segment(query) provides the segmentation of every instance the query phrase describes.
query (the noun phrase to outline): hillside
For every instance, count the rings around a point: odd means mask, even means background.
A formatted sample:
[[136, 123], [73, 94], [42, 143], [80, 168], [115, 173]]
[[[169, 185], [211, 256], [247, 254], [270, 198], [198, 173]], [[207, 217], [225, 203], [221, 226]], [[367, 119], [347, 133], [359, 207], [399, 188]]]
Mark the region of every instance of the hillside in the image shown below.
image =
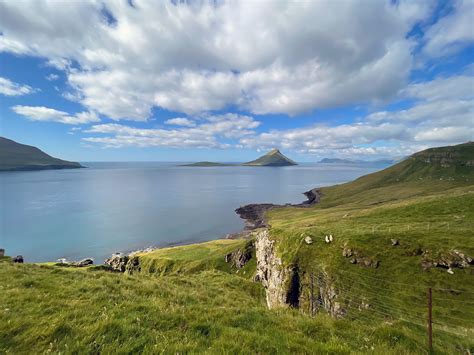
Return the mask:
[[76, 162], [71, 162], [52, 157], [35, 147], [18, 143], [12, 140], [0, 136], [0, 171], [36, 170], [55, 169], [62, 169], [81, 168], [82, 166]]
[[298, 164], [285, 156], [277, 149], [271, 150], [271, 151], [255, 160], [242, 164], [248, 166], [289, 166], [296, 165]]
[[[79, 269], [48, 265], [17, 265], [4, 258], [0, 266], [3, 296], [0, 300], [0, 352], [26, 352], [34, 346], [38, 352], [114, 352], [118, 345], [123, 352], [294, 353], [342, 353], [415, 354], [426, 353], [427, 291], [432, 287], [433, 303], [433, 344], [435, 354], [473, 353], [474, 349], [474, 294], [473, 271], [474, 172], [471, 161], [473, 145], [469, 144], [438, 148], [415, 154], [408, 159], [389, 168], [345, 184], [320, 189], [321, 203], [270, 209], [266, 215], [269, 227], [253, 230], [244, 239], [224, 240], [157, 250], [126, 257], [126, 273], [112, 272], [110, 267], [102, 266]], [[325, 242], [327, 235], [332, 235], [333, 242]]]

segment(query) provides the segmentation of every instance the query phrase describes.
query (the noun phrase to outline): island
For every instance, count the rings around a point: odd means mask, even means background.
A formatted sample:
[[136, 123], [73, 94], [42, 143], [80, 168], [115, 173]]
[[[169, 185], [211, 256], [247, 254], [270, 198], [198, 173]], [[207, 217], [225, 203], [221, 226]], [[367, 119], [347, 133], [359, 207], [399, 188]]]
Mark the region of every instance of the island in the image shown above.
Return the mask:
[[274, 167], [293, 166], [298, 164], [284, 155], [277, 149], [272, 149], [271, 151], [262, 156], [255, 160], [248, 162], [240, 164], [221, 163], [205, 161], [181, 165], [179, 166], [196, 167], [213, 167], [236, 166], [263, 166]]
[[185, 164], [180, 165], [180, 166], [189, 167], [213, 167], [230, 166], [234, 166], [235, 164], [222, 163], [216, 162], [215, 162], [204, 161], [200, 162]]
[[58, 169], [65, 169], [84, 168], [80, 163], [67, 161], [52, 157], [39, 149], [35, 147], [18, 143], [4, 137], [0, 137], [0, 171], [24, 171], [35, 170]]
[[277, 149], [272, 149], [271, 151], [255, 160], [242, 164], [245, 166], [292, 166], [298, 164], [284, 155]]

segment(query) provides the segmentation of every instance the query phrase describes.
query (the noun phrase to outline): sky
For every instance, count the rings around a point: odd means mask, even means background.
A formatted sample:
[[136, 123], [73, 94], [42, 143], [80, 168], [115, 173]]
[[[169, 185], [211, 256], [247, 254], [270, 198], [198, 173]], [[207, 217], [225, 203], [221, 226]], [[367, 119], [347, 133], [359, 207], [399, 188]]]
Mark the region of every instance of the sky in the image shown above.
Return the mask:
[[326, 157], [365, 159], [399, 158], [429, 147], [449, 145], [474, 140], [474, 0], [446, 1], [317, 0], [304, 2], [282, 1], [154, 1], [134, 0], [94, 1], [1, 0], [0, 8], [0, 135], [22, 143], [36, 146], [54, 156], [77, 161], [191, 161], [208, 160], [233, 162], [250, 160], [275, 147], [299, 162], [314, 162]]

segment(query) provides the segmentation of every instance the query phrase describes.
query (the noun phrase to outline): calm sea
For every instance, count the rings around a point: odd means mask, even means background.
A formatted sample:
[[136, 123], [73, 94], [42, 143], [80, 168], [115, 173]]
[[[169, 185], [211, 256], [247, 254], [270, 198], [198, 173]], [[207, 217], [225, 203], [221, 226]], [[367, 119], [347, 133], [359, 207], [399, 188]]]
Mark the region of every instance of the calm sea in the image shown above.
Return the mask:
[[99, 264], [113, 252], [134, 250], [150, 246], [162, 246], [215, 239], [241, 230], [243, 223], [235, 213], [234, 209], [247, 203], [297, 203], [304, 200], [303, 192], [315, 187], [331, 185], [348, 181], [382, 168], [350, 165], [312, 164], [278, 168], [264, 167], [180, 167], [173, 163], [146, 162], [114, 163], [96, 163], [83, 163], [88, 169], [59, 170], [0, 173], [0, 248], [6, 249], [6, 255], [23, 255], [27, 262], [52, 261], [63, 257], [73, 260], [92, 256]]

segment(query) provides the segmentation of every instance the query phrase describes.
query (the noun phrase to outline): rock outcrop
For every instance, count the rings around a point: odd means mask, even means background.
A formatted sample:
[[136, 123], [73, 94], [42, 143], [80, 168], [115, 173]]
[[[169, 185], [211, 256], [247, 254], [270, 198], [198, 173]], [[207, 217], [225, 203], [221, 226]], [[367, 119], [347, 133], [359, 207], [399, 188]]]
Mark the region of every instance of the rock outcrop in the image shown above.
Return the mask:
[[23, 256], [19, 255], [17, 256], [12, 258], [12, 261], [15, 263], [23, 263], [24, 261], [24, 260]]
[[105, 260], [105, 265], [107, 265], [111, 271], [124, 273], [126, 272], [130, 274], [141, 271], [140, 261], [138, 256], [134, 253], [128, 254], [116, 253], [111, 256], [111, 258]]
[[282, 266], [282, 262], [280, 258], [276, 256], [274, 245], [274, 241], [270, 239], [268, 230], [263, 230], [257, 234], [255, 242], [257, 265], [255, 280], [261, 282], [265, 289], [266, 295], [267, 306], [271, 309], [279, 307], [289, 307], [289, 298], [294, 297], [294, 295], [289, 295], [288, 289], [288, 285], [293, 277], [293, 270], [287, 269]]
[[231, 264], [231, 266], [239, 269], [243, 268], [252, 257], [254, 247], [254, 243], [253, 241], [249, 241], [243, 248], [240, 248], [230, 253], [225, 256], [225, 260], [226, 262]]
[[68, 261], [68, 260], [64, 258], [59, 258], [61, 259], [58, 259], [56, 264], [57, 266], [68, 267], [85, 267], [90, 266], [94, 264], [94, 259], [90, 258], [86, 258], [79, 261]]
[[378, 268], [379, 264], [379, 261], [366, 256], [361, 254], [361, 252], [348, 247], [346, 244], [343, 248], [342, 255], [346, 258], [348, 258], [350, 263], [352, 264], [356, 264], [363, 267], [369, 267]]
[[122, 273], [126, 271], [126, 267], [129, 260], [129, 256], [121, 253], [116, 253], [111, 256], [111, 258], [105, 260], [105, 264], [108, 265], [111, 270], [116, 272], [120, 272]]
[[430, 269], [431, 267], [435, 267], [447, 269], [449, 273], [453, 273], [453, 268], [465, 269], [469, 267], [474, 264], [474, 260], [473, 258], [458, 250], [454, 249], [454, 250], [449, 251], [435, 257], [430, 256], [430, 252], [426, 251], [423, 255], [423, 259], [421, 263], [423, 269], [426, 270]]
[[260, 228], [264, 228], [269, 227], [265, 219], [265, 213], [270, 210], [275, 208], [290, 207], [308, 207], [313, 205], [319, 203], [322, 195], [321, 191], [317, 188], [313, 189], [303, 193], [306, 196], [307, 200], [299, 204], [289, 204], [281, 205], [265, 203], [259, 204], [250, 204], [242, 206], [236, 209], [235, 212], [244, 220], [246, 225], [245, 230], [251, 230]]

